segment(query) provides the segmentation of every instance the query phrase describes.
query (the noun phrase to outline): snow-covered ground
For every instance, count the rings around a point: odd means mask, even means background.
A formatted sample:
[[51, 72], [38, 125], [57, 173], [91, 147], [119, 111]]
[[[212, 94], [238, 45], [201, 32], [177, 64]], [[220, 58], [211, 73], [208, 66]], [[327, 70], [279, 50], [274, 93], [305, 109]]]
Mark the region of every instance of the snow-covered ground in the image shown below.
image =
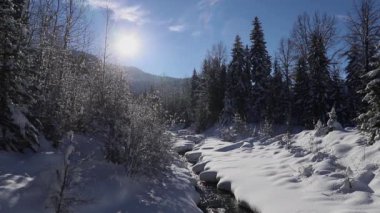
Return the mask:
[[199, 144], [194, 146], [194, 150], [186, 153], [186, 158], [191, 162], [196, 163], [193, 167], [193, 171], [200, 174], [200, 180], [217, 183], [218, 188], [232, 192], [240, 204], [264, 213], [295, 212], [334, 212], [338, 213], [345, 212], [380, 212], [380, 176], [379, 172], [380, 158], [380, 140], [371, 146], [366, 146], [366, 138], [356, 130], [347, 130], [343, 131], [333, 131], [322, 137], [314, 137], [315, 131], [304, 131], [291, 137], [287, 141], [285, 134], [265, 140], [250, 138], [233, 143], [223, 141], [217, 138], [209, 137]]
[[149, 178], [131, 178], [126, 175], [123, 166], [113, 164], [105, 161], [100, 139], [81, 135], [74, 135], [65, 141], [67, 151], [61, 151], [51, 148], [46, 140], [42, 140], [43, 146], [38, 153], [28, 153], [24, 154], [5, 152], [0, 152], [0, 212], [9, 213], [20, 213], [25, 212], [32, 213], [55, 212], [56, 204], [55, 198], [59, 195], [61, 183], [60, 178], [64, 171], [64, 156], [75, 148], [69, 158], [70, 183], [64, 192], [62, 210], [69, 210], [73, 212], [89, 212], [93, 213], [116, 212], [201, 212], [197, 205], [199, 196], [195, 189], [192, 177], [186, 166], [179, 160], [175, 160], [168, 171]]

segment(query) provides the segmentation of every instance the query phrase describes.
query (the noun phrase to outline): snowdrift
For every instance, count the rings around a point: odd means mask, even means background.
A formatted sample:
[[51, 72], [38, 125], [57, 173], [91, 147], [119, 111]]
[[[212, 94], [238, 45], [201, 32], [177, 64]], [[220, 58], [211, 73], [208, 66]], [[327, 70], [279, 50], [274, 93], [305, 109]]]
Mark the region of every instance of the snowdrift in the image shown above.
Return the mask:
[[207, 182], [216, 182], [219, 189], [232, 192], [235, 196], [240, 205], [265, 213], [296, 212], [332, 212], [336, 213], [349, 212], [380, 212], [380, 176], [379, 171], [380, 159], [379, 155], [380, 149], [380, 140], [371, 146], [366, 145], [367, 138], [356, 130], [331, 131], [325, 136], [315, 137], [315, 131], [304, 131], [291, 137], [287, 141], [284, 134], [267, 140], [244, 140], [236, 143], [224, 142], [217, 138], [206, 138], [203, 143], [194, 146], [194, 150], [186, 153], [185, 155], [189, 162], [197, 163], [192, 167], [194, 172], [200, 175], [200, 179]]

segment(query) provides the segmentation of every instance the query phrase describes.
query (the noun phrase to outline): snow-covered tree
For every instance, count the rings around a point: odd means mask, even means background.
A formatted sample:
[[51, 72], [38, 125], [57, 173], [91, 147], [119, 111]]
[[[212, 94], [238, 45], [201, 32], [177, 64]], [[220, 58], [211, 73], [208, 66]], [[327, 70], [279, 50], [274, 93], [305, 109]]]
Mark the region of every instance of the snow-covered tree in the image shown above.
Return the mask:
[[371, 133], [371, 139], [370, 143], [374, 142], [376, 137], [380, 136], [380, 67], [366, 74], [366, 78], [370, 79], [366, 86], [365, 91], [365, 96], [363, 100], [368, 103], [368, 110], [360, 115], [358, 118], [360, 124], [360, 128], [365, 131]]
[[38, 143], [37, 135], [38, 131], [30, 121], [33, 117], [29, 112], [30, 105], [34, 101], [34, 97], [27, 92], [31, 89], [30, 81], [33, 74], [29, 63], [28, 50], [26, 46], [27, 25], [27, 6], [25, 1], [4, 0], [0, 4], [0, 92], [0, 149], [19, 151], [23, 151], [23, 149], [28, 148], [35, 150]]
[[343, 130], [343, 129], [342, 125], [338, 122], [338, 117], [336, 112], [335, 107], [332, 107], [331, 111], [328, 113], [329, 119], [327, 122], [327, 126], [329, 129], [330, 130]]
[[363, 0], [355, 5], [354, 12], [348, 16], [348, 35], [346, 36], [346, 40], [349, 46], [349, 50], [346, 54], [348, 58], [348, 64], [346, 68], [347, 75], [346, 79], [349, 93], [350, 119], [354, 118], [359, 114], [367, 110], [366, 102], [362, 102], [362, 100], [366, 94], [363, 90], [365, 89], [369, 81], [366, 74], [376, 68], [376, 63], [378, 59], [379, 48], [377, 46], [380, 42], [379, 32], [380, 26], [380, 8], [378, 2], [373, 0]]
[[357, 117], [359, 113], [363, 110], [364, 106], [362, 102], [363, 94], [359, 93], [365, 88], [364, 79], [360, 77], [364, 74], [363, 64], [361, 61], [361, 55], [359, 50], [359, 46], [356, 44], [352, 44], [352, 45], [347, 53], [348, 62], [345, 71], [347, 75], [345, 81], [347, 87], [348, 99], [348, 115], [350, 120], [351, 120]]

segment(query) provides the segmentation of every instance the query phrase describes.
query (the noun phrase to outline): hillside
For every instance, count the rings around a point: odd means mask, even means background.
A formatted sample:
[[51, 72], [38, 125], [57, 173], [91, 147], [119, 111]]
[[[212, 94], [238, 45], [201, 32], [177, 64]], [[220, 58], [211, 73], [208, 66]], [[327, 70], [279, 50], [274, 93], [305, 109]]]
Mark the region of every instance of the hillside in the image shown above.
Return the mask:
[[169, 90], [170, 91], [175, 90], [180, 88], [185, 84], [186, 80], [186, 79], [175, 78], [171, 77], [154, 75], [143, 71], [138, 68], [131, 66], [127, 66], [123, 68], [126, 74], [127, 72], [127, 80], [130, 84], [130, 88], [132, 92], [133, 93], [138, 94], [151, 89], [152, 87], [161, 91], [165, 91]]

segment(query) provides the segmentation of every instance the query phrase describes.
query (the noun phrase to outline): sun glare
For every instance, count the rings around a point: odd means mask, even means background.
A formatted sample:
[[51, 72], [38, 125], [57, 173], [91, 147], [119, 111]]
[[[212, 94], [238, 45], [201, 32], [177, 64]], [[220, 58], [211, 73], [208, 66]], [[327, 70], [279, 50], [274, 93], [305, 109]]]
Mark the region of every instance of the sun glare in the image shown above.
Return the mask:
[[140, 48], [140, 42], [136, 34], [120, 34], [120, 35], [116, 37], [114, 44], [115, 46], [114, 48], [117, 53], [118, 56], [121, 57], [127, 57], [132, 58], [137, 56], [139, 52]]

